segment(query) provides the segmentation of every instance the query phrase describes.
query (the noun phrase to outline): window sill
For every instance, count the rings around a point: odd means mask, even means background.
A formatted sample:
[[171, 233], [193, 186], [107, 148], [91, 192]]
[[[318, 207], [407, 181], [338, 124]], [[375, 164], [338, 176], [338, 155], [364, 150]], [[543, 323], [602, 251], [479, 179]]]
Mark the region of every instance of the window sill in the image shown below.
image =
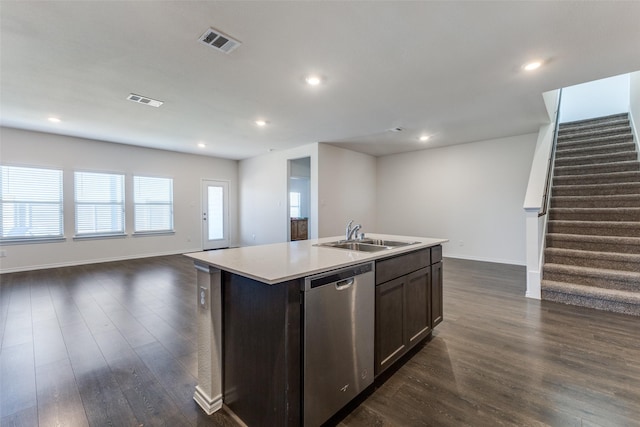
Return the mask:
[[171, 235], [175, 235], [175, 231], [171, 230], [166, 230], [162, 231], [150, 231], [134, 232], [131, 237], [139, 237], [156, 236]]
[[0, 239], [0, 245], [18, 245], [31, 244], [50, 243], [54, 243], [65, 242], [67, 239], [64, 237], [36, 237], [34, 238], [10, 238]]
[[124, 233], [120, 234], [121, 233], [117, 234], [95, 234], [77, 235], [73, 237], [73, 241], [85, 240], [108, 239], [126, 238], [128, 236]]

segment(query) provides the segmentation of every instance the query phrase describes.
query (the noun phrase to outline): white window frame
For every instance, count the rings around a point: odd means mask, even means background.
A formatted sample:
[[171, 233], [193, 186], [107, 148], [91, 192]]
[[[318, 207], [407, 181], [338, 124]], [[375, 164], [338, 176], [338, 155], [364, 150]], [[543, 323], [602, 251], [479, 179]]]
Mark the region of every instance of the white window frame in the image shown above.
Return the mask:
[[[290, 211], [289, 213], [291, 218], [300, 218], [301, 216], [301, 193], [297, 191], [290, 191], [289, 196], [289, 200], [290, 202], [289, 207]], [[294, 209], [297, 210], [297, 215], [293, 214]], [[294, 203], [294, 198], [298, 200], [295, 200], [298, 203]]]
[[[117, 173], [90, 171], [74, 171], [74, 194], [75, 216], [75, 239], [89, 238], [126, 237], [125, 226], [126, 228], [125, 195], [125, 175], [122, 173]], [[121, 216], [118, 228], [114, 227], [108, 230], [96, 231], [95, 230], [101, 226], [95, 224], [93, 231], [79, 231], [79, 225], [82, 220], [80, 211], [87, 207], [92, 207], [94, 212], [98, 212], [101, 207], [111, 207], [112, 210], [117, 210], [121, 212]], [[120, 187], [117, 191], [120, 197], [109, 200], [92, 197], [90, 193], [91, 188], [79, 188], [79, 177], [85, 176], [92, 177], [104, 176], [117, 177], [120, 181], [116, 183]], [[94, 215], [94, 223], [101, 219], [99, 215]], [[108, 217], [102, 219], [110, 219]], [[113, 217], [111, 221], [113, 225]]]
[[[1, 165], [0, 174], [1, 178], [0, 187], [0, 201], [2, 212], [2, 224], [0, 224], [0, 242], [4, 244], [11, 243], [32, 243], [40, 241], [64, 241], [63, 182], [63, 171], [59, 169], [38, 167]], [[56, 173], [57, 179], [50, 175], [39, 177], [42, 179], [28, 182], [30, 188], [14, 188], [19, 194], [13, 196], [9, 195], [11, 174], [28, 173], [28, 171]], [[37, 223], [41, 214], [33, 211], [38, 207], [43, 208], [47, 206], [53, 206], [52, 212], [52, 218], [47, 218], [47, 222], [57, 223], [57, 232], [47, 233], [38, 232]], [[16, 210], [24, 210], [19, 215], [25, 216], [19, 221], [24, 222], [23, 226], [28, 228], [22, 233], [11, 235], [5, 235], [5, 227], [8, 214], [12, 219], [16, 214]], [[49, 194], [39, 193], [32, 188], [40, 188], [47, 186], [53, 191]], [[35, 196], [29, 200], [26, 195]], [[16, 227], [15, 218], [11, 223]], [[35, 220], [35, 233], [31, 231], [34, 227]]]
[[[174, 233], [174, 214], [173, 191], [173, 178], [137, 175], [133, 175], [133, 182], [134, 214], [134, 235], [165, 234], [170, 234]], [[155, 228], [138, 229], [139, 211], [138, 207], [142, 208], [146, 207], [150, 208], [157, 207], [169, 207], [169, 212], [168, 216], [169, 228]], [[147, 180], [151, 181], [155, 180], [160, 181], [169, 181], [169, 190], [168, 199], [162, 200], [140, 200], [138, 197], [142, 195], [138, 192], [139, 185], [141, 180]]]

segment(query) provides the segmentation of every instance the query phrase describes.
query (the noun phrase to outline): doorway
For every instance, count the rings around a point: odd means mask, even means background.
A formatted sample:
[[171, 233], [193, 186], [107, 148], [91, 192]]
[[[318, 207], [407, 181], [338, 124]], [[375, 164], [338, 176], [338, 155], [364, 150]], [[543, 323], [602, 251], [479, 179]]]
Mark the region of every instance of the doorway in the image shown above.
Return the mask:
[[296, 159], [290, 159], [288, 162], [288, 203], [289, 241], [302, 240], [309, 239], [310, 192], [311, 193], [310, 183], [311, 179], [311, 157]]
[[228, 219], [229, 203], [229, 181], [202, 180], [202, 222], [203, 244], [203, 250], [217, 249], [229, 247], [229, 223]]

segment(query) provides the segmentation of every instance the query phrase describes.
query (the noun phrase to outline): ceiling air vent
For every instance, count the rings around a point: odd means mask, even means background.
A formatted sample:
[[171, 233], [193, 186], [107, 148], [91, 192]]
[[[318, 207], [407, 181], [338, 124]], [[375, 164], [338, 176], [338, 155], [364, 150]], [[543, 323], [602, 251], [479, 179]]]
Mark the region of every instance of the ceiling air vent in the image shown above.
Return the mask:
[[215, 49], [223, 52], [228, 54], [239, 46], [242, 43], [224, 34], [217, 30], [210, 28], [200, 37], [199, 41]]
[[163, 103], [163, 101], [160, 101], [139, 95], [131, 93], [127, 98], [128, 100], [139, 103], [144, 104], [155, 107], [160, 107]]

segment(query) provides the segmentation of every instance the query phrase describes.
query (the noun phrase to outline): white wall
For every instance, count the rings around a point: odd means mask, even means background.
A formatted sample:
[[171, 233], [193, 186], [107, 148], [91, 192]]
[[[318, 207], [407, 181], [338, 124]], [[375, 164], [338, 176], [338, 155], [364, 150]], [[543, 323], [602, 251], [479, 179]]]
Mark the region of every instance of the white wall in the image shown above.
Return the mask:
[[338, 236], [344, 234], [345, 227], [348, 220], [354, 219], [354, 223], [362, 225], [362, 232], [378, 232], [376, 217], [377, 198], [376, 179], [376, 157], [325, 144], [319, 144], [319, 186], [318, 190], [319, 204], [319, 237]]
[[640, 144], [640, 71], [638, 71], [630, 74], [630, 115], [634, 126], [635, 138], [636, 144]]
[[563, 88], [560, 112], [560, 122], [562, 123], [627, 112], [629, 111], [630, 96], [629, 93], [629, 74], [616, 76], [569, 87]]
[[287, 241], [289, 225], [288, 199], [288, 160], [306, 157], [311, 157], [311, 199], [309, 219], [309, 234], [311, 239], [317, 237], [318, 223], [317, 207], [318, 175], [318, 144], [310, 144], [288, 150], [270, 152], [264, 155], [239, 161], [239, 179], [240, 185], [239, 200], [240, 244], [242, 246], [283, 242]]
[[[238, 233], [237, 211], [238, 165], [236, 161], [157, 150], [8, 128], [0, 128], [0, 151], [2, 164], [22, 166], [47, 167], [62, 169], [64, 182], [65, 242], [51, 243], [3, 245], [7, 256], [0, 259], [2, 272], [52, 267], [196, 251], [202, 249], [201, 216], [201, 179], [225, 180], [230, 182], [230, 237], [233, 242], [237, 241]], [[129, 181], [134, 174], [169, 177], [174, 179], [174, 235], [166, 235], [109, 239], [73, 240], [74, 227], [73, 174], [74, 170], [85, 170], [124, 173]], [[127, 209], [127, 224], [131, 224], [132, 211]]]
[[523, 135], [382, 157], [377, 162], [378, 210], [378, 231], [382, 233], [446, 238], [451, 241], [443, 245], [444, 256], [525, 265], [525, 216], [522, 206], [538, 134]]

